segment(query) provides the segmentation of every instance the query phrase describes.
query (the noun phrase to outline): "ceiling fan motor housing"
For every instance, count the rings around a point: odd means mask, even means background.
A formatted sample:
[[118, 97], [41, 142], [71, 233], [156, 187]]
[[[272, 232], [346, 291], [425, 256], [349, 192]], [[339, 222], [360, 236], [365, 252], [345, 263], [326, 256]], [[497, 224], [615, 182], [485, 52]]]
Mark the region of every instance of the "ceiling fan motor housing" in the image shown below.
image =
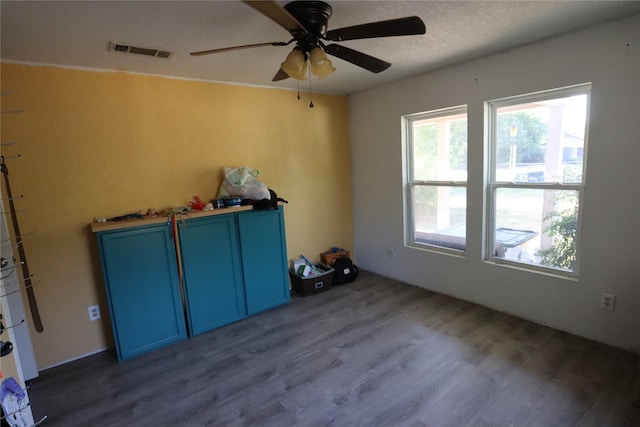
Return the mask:
[[332, 13], [332, 9], [330, 5], [321, 1], [294, 1], [285, 5], [284, 8], [310, 33], [318, 38], [324, 36], [328, 27], [328, 20]]

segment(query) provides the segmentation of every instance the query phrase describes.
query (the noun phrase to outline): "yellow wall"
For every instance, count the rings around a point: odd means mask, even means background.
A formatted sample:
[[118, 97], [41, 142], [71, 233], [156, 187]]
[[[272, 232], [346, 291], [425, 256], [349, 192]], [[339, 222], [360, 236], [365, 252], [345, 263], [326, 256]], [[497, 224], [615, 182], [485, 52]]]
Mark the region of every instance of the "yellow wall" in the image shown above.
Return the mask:
[[[3, 63], [0, 76], [2, 93], [10, 91], [11, 95], [2, 97], [2, 110], [24, 108], [24, 114], [2, 114], [2, 143], [16, 138], [20, 144], [2, 148], [5, 156], [21, 153], [21, 159], [7, 160], [13, 193], [26, 196], [17, 205], [25, 209], [19, 215], [23, 234], [36, 230], [23, 240], [32, 272], [40, 282], [35, 288], [45, 329], [40, 335], [32, 329], [36, 358], [40, 369], [91, 353], [113, 345], [95, 237], [87, 225], [96, 217], [109, 217], [133, 212], [182, 206], [196, 194], [206, 201], [217, 196], [224, 166], [249, 166], [260, 171], [259, 178], [290, 202], [285, 209], [289, 259], [302, 253], [316, 260], [320, 252], [336, 245], [353, 249], [351, 206], [351, 168], [348, 132], [348, 106], [346, 97], [314, 94], [314, 108], [310, 110], [307, 93], [300, 102], [292, 91], [208, 83], [115, 72], [101, 72], [19, 64]], [[104, 320], [93, 322], [88, 321], [87, 306], [99, 303]]]

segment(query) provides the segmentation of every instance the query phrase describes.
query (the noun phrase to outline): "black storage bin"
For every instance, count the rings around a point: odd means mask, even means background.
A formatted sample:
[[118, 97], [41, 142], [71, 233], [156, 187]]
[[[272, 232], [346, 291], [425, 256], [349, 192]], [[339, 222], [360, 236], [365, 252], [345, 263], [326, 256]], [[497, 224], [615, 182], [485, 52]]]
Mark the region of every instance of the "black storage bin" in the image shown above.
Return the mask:
[[301, 276], [297, 274], [291, 269], [289, 271], [293, 290], [303, 296], [318, 293], [330, 289], [333, 277], [334, 269], [322, 263], [319, 263], [314, 266], [325, 273], [306, 277]]

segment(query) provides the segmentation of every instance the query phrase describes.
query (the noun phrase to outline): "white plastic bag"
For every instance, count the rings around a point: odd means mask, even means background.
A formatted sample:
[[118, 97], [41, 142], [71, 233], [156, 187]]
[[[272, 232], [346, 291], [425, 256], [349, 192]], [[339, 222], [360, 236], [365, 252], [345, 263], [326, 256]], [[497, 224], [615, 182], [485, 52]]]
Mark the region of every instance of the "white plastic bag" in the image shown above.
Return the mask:
[[219, 198], [232, 197], [239, 197], [245, 199], [260, 200], [270, 198], [270, 194], [266, 185], [256, 178], [260, 171], [246, 167], [233, 168], [225, 167], [225, 178], [221, 186], [219, 194]]

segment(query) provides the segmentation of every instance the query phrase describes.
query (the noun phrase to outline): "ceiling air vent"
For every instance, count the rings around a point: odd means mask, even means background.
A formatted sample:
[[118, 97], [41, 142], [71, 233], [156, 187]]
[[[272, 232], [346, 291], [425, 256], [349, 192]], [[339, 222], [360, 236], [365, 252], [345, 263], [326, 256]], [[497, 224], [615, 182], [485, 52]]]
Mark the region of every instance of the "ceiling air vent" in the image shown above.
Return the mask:
[[122, 43], [109, 42], [109, 49], [110, 51], [127, 53], [138, 54], [142, 55], [162, 58], [169, 59], [173, 53], [167, 51], [150, 48], [137, 47]]

